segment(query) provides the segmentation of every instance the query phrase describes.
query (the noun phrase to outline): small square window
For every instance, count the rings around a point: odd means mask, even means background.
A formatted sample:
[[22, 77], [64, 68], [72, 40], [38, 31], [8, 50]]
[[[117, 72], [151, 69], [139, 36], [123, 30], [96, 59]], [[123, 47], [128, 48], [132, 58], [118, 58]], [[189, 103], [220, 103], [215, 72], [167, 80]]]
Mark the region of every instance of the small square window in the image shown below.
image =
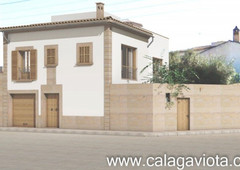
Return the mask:
[[153, 61], [153, 75], [157, 75], [156, 74], [161, 66], [163, 65], [163, 60], [158, 58], [153, 57], [152, 61], [153, 59], [152, 63]]
[[92, 43], [78, 43], [77, 45], [77, 49], [76, 64], [81, 66], [82, 65], [92, 65], [93, 63], [93, 58], [92, 60], [93, 56], [92, 54], [93, 52], [93, 47]]
[[55, 49], [47, 49], [47, 63], [48, 65], [55, 64]]
[[58, 46], [56, 45], [48, 45], [44, 47], [45, 49], [45, 66], [48, 67], [56, 67], [58, 64]]

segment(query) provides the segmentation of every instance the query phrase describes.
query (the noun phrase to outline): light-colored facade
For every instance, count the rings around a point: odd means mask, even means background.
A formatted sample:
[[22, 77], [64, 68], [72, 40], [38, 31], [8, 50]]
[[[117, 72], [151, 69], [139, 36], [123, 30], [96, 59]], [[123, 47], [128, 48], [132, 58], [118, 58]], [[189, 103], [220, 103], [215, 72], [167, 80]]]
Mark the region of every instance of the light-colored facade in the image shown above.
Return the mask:
[[[8, 38], [11, 43], [8, 44], [8, 61], [11, 61], [11, 52], [18, 47], [33, 46], [37, 50], [38, 54], [37, 60], [38, 66], [38, 77], [36, 81], [26, 82], [28, 83], [12, 81], [11, 77], [12, 73], [12, 69], [9, 69], [8, 76], [8, 90], [41, 90], [41, 85], [47, 85], [47, 67], [44, 66], [44, 46], [47, 45], [58, 44], [58, 56], [59, 60], [58, 65], [56, 68], [56, 84], [63, 85], [64, 90], [63, 105], [63, 115], [68, 116], [80, 115], [81, 116], [103, 116], [103, 106], [104, 102], [103, 87], [104, 84], [103, 61], [104, 56], [103, 51], [104, 47], [103, 42], [103, 36], [104, 26], [97, 26], [99, 27], [85, 28], [79, 28], [51, 31], [43, 31], [27, 33], [23, 33], [9, 34]], [[93, 54], [94, 65], [87, 67], [76, 66], [76, 44], [80, 42], [92, 42], [94, 47]], [[11, 62], [8, 62], [8, 68], [11, 68]], [[38, 113], [41, 114], [41, 107], [39, 107]], [[39, 106], [41, 101], [39, 95]], [[94, 107], [91, 106], [94, 102]], [[97, 82], [98, 85], [94, 84]], [[72, 37], [69, 36], [70, 33]]]
[[[93, 13], [65, 16], [57, 16], [52, 18], [53, 22], [49, 23], [37, 24], [22, 26], [0, 28], [3, 33], [4, 47], [4, 60], [3, 73], [1, 73], [2, 102], [0, 106], [1, 110], [1, 122], [0, 126], [49, 127], [110, 130], [110, 88], [112, 84], [141, 84], [144, 80], [144, 74], [140, 74], [141, 69], [150, 62], [144, 56], [151, 56], [162, 60], [163, 63], [168, 64], [168, 38], [159, 35], [139, 27], [129, 24], [110, 16], [104, 17], [104, 5], [98, 2], [95, 18], [91, 18]], [[83, 58], [92, 61], [88, 63], [80, 63]], [[123, 61], [123, 55], [127, 57], [127, 61]], [[49, 60], [54, 56], [53, 63]], [[55, 53], [51, 55], [51, 50]], [[30, 112], [30, 117], [26, 114]], [[125, 66], [122, 62], [126, 62]]]

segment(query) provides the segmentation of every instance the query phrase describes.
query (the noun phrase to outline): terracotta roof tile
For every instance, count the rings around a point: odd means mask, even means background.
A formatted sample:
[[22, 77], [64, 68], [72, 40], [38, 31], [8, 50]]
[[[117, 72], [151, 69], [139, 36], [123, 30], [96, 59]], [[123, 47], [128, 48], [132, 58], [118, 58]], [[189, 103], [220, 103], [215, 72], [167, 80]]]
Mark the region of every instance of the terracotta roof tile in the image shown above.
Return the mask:
[[130, 28], [140, 31], [147, 34], [152, 35], [152, 32], [142, 28], [134, 26], [131, 24], [126, 23], [113, 18], [109, 16], [110, 17], [98, 18], [100, 19], [95, 18], [89, 19], [76, 20], [64, 21], [55, 22], [41, 23], [25, 25], [16, 26], [4, 27], [0, 27], [0, 31], [2, 32], [7, 31], [12, 31], [20, 29], [31, 29], [43, 27], [45, 28], [53, 26], [65, 26], [69, 24], [87, 23], [98, 22], [107, 22], [114, 23], [129, 27]]
[[4, 27], [0, 27], [0, 29], [1, 31], [14, 29], [19, 28], [29, 28], [42, 26], [57, 25], [67, 24], [76, 23], [88, 22], [95, 21], [102, 21], [110, 19], [112, 17], [104, 17], [106, 18], [99, 19], [95, 18], [97, 19], [88, 19], [76, 20], [66, 21], [52, 22], [42, 23], [32, 24], [26, 25], [14, 26]]

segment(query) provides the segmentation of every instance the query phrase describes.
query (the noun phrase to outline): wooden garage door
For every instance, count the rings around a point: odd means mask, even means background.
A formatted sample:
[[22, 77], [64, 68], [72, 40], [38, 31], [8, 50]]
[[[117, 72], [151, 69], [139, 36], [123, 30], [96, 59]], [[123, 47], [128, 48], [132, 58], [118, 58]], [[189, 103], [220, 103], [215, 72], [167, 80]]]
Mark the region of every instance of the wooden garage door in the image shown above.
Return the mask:
[[17, 95], [13, 95], [13, 126], [16, 127], [35, 127], [35, 95], [29, 94], [15, 94]]

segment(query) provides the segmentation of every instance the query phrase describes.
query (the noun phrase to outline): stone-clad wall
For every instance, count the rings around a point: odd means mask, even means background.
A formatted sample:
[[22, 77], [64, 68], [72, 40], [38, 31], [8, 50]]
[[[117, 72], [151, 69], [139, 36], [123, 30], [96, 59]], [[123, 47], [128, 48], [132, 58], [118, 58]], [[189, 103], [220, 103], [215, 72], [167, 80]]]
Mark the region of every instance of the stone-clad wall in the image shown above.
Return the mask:
[[[170, 99], [174, 101], [174, 105], [169, 109], [166, 108], [166, 101], [165, 94], [171, 91], [165, 85], [153, 84], [138, 84], [132, 85], [111, 85], [111, 101], [110, 114], [111, 130], [123, 130], [146, 131], [173, 131], [177, 130], [177, 106], [175, 97]], [[186, 85], [191, 89], [188, 91], [184, 91], [184, 98], [190, 98], [190, 130], [213, 129], [240, 128], [240, 83], [235, 85]]]
[[240, 128], [240, 83], [235, 85], [189, 85], [191, 90], [187, 94], [186, 92], [186, 97], [190, 97], [190, 126], [191, 130], [206, 129], [219, 129], [236, 128]]
[[123, 84], [121, 85], [111, 85], [110, 96], [110, 130], [120, 130], [141, 131], [153, 131], [153, 86], [146, 84]]
[[0, 127], [4, 126], [3, 125], [3, 94], [2, 96], [3, 92], [3, 80], [2, 82], [3, 78], [3, 74], [1, 71], [0, 76]]
[[[139, 131], [150, 131], [154, 132], [163, 131], [177, 131], [177, 106], [175, 97], [170, 99], [175, 102], [171, 109], [166, 109], [166, 99], [165, 95], [170, 92], [166, 85], [154, 84], [118, 84], [114, 85], [110, 85], [110, 130]], [[190, 130], [224, 129], [240, 129], [240, 84], [234, 85], [186, 85], [191, 89], [188, 91], [184, 91], [184, 98], [190, 98]], [[88, 118], [78, 117], [71, 117], [71, 121], [67, 116], [63, 120], [63, 124], [62, 128], [97, 129], [104, 129], [104, 118], [97, 118], [90, 123]], [[5, 96], [7, 96], [4, 73], [0, 73], [0, 126], [7, 126], [6, 113], [8, 103]], [[71, 122], [75, 122], [80, 125], [74, 126], [67, 126], [69, 121]]]
[[[7, 44], [4, 39], [3, 42], [3, 63], [4, 63], [2, 68], [2, 72], [0, 74], [0, 127], [7, 127], [8, 125], [8, 105], [9, 107], [8, 99], [7, 82], [7, 48], [8, 48]], [[8, 36], [6, 35], [5, 35], [6, 37]]]

